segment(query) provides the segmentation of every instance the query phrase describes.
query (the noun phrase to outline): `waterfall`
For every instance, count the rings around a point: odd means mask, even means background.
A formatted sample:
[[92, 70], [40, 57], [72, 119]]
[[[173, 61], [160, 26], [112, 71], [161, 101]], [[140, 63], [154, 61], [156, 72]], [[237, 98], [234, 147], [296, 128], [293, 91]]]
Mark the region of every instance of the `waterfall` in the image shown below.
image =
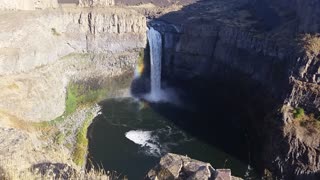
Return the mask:
[[150, 50], [151, 71], [151, 91], [150, 96], [156, 99], [157, 99], [161, 90], [161, 69], [162, 49], [162, 43], [161, 34], [157, 31], [155, 30], [151, 27], [148, 32], [148, 38]]
[[161, 71], [162, 49], [162, 38], [160, 33], [151, 27], [148, 31], [147, 35], [150, 49], [150, 72], [151, 76], [150, 80], [151, 88], [151, 92], [145, 95], [144, 96], [145, 99], [151, 102], [168, 102], [178, 104], [180, 102], [173, 89], [166, 87], [163, 90], [161, 87]]

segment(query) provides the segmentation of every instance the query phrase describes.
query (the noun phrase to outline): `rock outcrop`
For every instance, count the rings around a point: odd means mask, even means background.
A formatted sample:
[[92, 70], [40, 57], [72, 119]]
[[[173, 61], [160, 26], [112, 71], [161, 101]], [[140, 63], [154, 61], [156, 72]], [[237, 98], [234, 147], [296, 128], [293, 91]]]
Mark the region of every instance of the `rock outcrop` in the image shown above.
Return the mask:
[[0, 47], [1, 57], [0, 75], [17, 73], [28, 71], [37, 67], [51, 63], [70, 53], [86, 53], [90, 52], [101, 53], [107, 51], [118, 52], [125, 51], [139, 47], [144, 47], [146, 39], [145, 33], [146, 29], [146, 18], [129, 10], [110, 8], [111, 9], [79, 10], [81, 9], [61, 11], [41, 11], [25, 13], [6, 12], [1, 15], [7, 19], [1, 19], [1, 23], [4, 25], [0, 33], [1, 38]]
[[210, 164], [189, 158], [190, 157], [174, 154], [169, 153], [161, 158], [159, 164], [149, 171], [145, 179], [150, 180], [162, 180], [173, 179], [171, 180], [177, 179], [200, 180], [206, 180], [213, 179], [222, 180], [220, 179], [227, 180], [236, 180], [236, 179], [240, 180], [240, 178], [232, 177], [231, 175], [231, 171], [226, 169], [219, 169], [215, 170]]
[[57, 0], [4, 0], [0, 2], [0, 10], [30, 10], [43, 9], [52, 8], [56, 8], [59, 6]]
[[[13, 116], [17, 119], [28, 121], [44, 121], [51, 120], [60, 115], [64, 112], [65, 105], [65, 88], [69, 80], [73, 77], [79, 77], [88, 78], [94, 75], [94, 73], [86, 75], [85, 71], [88, 70], [96, 71], [96, 76], [100, 75], [106, 78], [117, 76], [126, 71], [133, 71], [138, 54], [137, 49], [145, 48], [146, 38], [146, 18], [130, 10], [117, 8], [92, 10], [86, 9], [81, 9], [57, 11], [1, 12], [3, 17], [7, 17], [1, 19], [2, 29], [0, 33], [1, 38], [0, 47], [0, 62], [1, 88], [2, 90], [0, 107], [2, 114], [6, 114], [6, 116]], [[69, 63], [77, 56], [79, 60], [86, 59], [81, 63]], [[78, 73], [80, 68], [83, 73]]]
[[[120, 75], [119, 73], [130, 69], [133, 71], [136, 56], [126, 52], [145, 47], [146, 36], [145, 34], [146, 28], [145, 17], [126, 10], [116, 9], [111, 9], [108, 11], [89, 11], [85, 10], [81, 11], [61, 12], [62, 11], [39, 12], [22, 13], [24, 16], [23, 22], [19, 13], [5, 13], [6, 19], [2, 19], [0, 23], [5, 24], [0, 33], [1, 38], [0, 49], [0, 70], [2, 91], [0, 107], [1, 111], [14, 115], [16, 118], [29, 121], [37, 121], [50, 120], [62, 114], [64, 110], [65, 95], [63, 95], [69, 78], [74, 74], [66, 60], [62, 67], [54, 65], [63, 57], [68, 56], [72, 58], [72, 54], [84, 54], [88, 53], [101, 54], [111, 54], [108, 56], [101, 56], [91, 57], [86, 55], [82, 57], [90, 58], [93, 63], [93, 68], [98, 65], [94, 59], [102, 59], [98, 62], [103, 62], [103, 58], [110, 59], [99, 66], [104, 67], [100, 72], [107, 73], [106, 77], [110, 77]], [[60, 69], [48, 68], [41, 72], [34, 69], [49, 66], [55, 67]], [[116, 56], [120, 58], [120, 54], [128, 61], [115, 60]], [[74, 65], [78, 68], [84, 68], [82, 64]], [[20, 103], [24, 101], [29, 103]], [[129, 54], [129, 58], [125, 57]]]
[[115, 1], [113, 0], [79, 0], [79, 6], [84, 7], [102, 7], [111, 6], [115, 4]]

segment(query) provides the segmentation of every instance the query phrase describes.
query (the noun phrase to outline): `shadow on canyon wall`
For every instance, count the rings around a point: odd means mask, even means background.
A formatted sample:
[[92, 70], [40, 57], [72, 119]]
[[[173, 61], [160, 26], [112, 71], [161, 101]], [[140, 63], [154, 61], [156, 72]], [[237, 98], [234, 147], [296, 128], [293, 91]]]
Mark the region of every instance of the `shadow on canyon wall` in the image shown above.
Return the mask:
[[[225, 1], [221, 0], [214, 1], [208, 0], [198, 0], [192, 4], [188, 5], [177, 11], [170, 12], [152, 20], [150, 23], [161, 21], [178, 26], [188, 25], [189, 24], [193, 25], [204, 24], [214, 24], [219, 23], [225, 25], [237, 27], [246, 27], [247, 30], [254, 31], [258, 31], [263, 32], [270, 31], [280, 26], [282, 22], [287, 21], [289, 17], [283, 16], [279, 16], [276, 10], [270, 6], [271, 5], [264, 0], [255, 1], [257, 0], [229, 0]], [[292, 19], [296, 14], [290, 14]]]
[[[263, 139], [264, 134], [257, 134], [263, 127], [263, 122], [266, 115], [274, 110], [275, 104], [277, 104], [277, 100], [271, 96], [269, 92], [262, 85], [239, 73], [231, 70], [229, 76], [222, 75], [218, 73], [206, 78], [192, 79], [186, 81], [164, 80], [167, 87], [176, 88], [179, 97], [182, 101], [182, 108], [178, 106], [168, 104], [164, 106], [160, 103], [151, 103], [150, 105], [154, 110], [179, 127], [196, 138], [209, 144], [235, 157], [245, 163], [249, 164], [254, 167], [255, 171], [262, 173], [264, 167], [262, 163]], [[204, 158], [200, 160], [206, 161]], [[229, 166], [227, 162], [226, 168]], [[149, 82], [147, 79], [145, 82]]]
[[[210, 70], [211, 66], [204, 65], [206, 73], [191, 78], [179, 79], [170, 73], [165, 69], [162, 70], [162, 86], [177, 87], [184, 104], [192, 105], [192, 110], [187, 112], [184, 110], [177, 114], [178, 110], [173, 114], [162, 106], [157, 104], [150, 104], [157, 112], [171, 120], [178, 126], [199, 139], [215, 146], [249, 164], [253, 165], [257, 171], [261, 174], [264, 168], [262, 161], [263, 144], [264, 138], [263, 130], [264, 126], [263, 123], [266, 115], [274, 111], [283, 100], [281, 95], [275, 96], [271, 90], [250, 76], [231, 67], [219, 64], [212, 73]], [[221, 1], [215, 1], [216, 5], [211, 1], [203, 0], [187, 6], [178, 11], [169, 13], [162, 16], [149, 22], [150, 27], [159, 23], [173, 24], [175, 28], [182, 29], [183, 26], [197, 26], [203, 24], [226, 24], [232, 26], [237, 26], [237, 22], [243, 23], [250, 20], [256, 21], [252, 25], [244, 28], [250, 31], [270, 31], [277, 27], [281, 23], [281, 19], [273, 9], [267, 6], [265, 2], [259, 4], [258, 2], [248, 3], [239, 3], [242, 1], [230, 1], [230, 3]], [[145, 51], [145, 70], [141, 78], [133, 82], [132, 86], [132, 90], [134, 94], [144, 93], [150, 90], [150, 73], [149, 50], [148, 46]], [[244, 9], [253, 15], [242, 19], [238, 19], [237, 11], [243, 11]], [[280, 72], [279, 81], [281, 84], [285, 79], [287, 72]], [[213, 8], [227, 8], [224, 12], [213, 11]], [[189, 71], [181, 71], [181, 76], [189, 77]], [[162, 62], [164, 68], [168, 67], [167, 62]], [[209, 61], [216, 61], [213, 55]], [[174, 29], [175, 33], [180, 34], [179, 30]]]

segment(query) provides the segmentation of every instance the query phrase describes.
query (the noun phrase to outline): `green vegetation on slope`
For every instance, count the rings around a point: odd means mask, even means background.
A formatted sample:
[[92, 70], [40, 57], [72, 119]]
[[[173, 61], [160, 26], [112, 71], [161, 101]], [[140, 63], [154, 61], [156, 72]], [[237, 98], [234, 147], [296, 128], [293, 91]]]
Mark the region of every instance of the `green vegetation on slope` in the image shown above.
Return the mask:
[[80, 85], [75, 83], [70, 83], [67, 88], [66, 108], [64, 115], [67, 116], [75, 112], [78, 107], [85, 105], [91, 105], [91, 104], [103, 99], [106, 95], [107, 94], [107, 90], [102, 88], [100, 89], [94, 89], [90, 87], [85, 87], [84, 85]]
[[51, 121], [38, 123], [37, 122], [36, 126], [43, 128], [54, 125], [61, 122], [68, 116], [74, 113], [79, 107], [84, 106], [92, 105], [92, 104], [97, 102], [108, 96], [107, 95], [108, 90], [109, 89], [100, 87], [95, 89], [89, 86], [87, 87], [83, 85], [76, 83], [70, 83], [67, 87], [67, 93], [65, 105], [65, 112], [60, 116]]
[[78, 130], [76, 138], [77, 138], [74, 151], [73, 152], [72, 156], [73, 160], [77, 165], [82, 166], [84, 165], [85, 161], [85, 156], [87, 152], [88, 140], [86, 136], [87, 134], [87, 130], [94, 116], [93, 114], [87, 114], [87, 117], [82, 125], [82, 127]]
[[296, 108], [295, 110], [294, 108], [293, 115], [295, 119], [298, 119], [303, 118], [305, 115], [304, 109], [302, 108]]
[[315, 115], [312, 113], [306, 113], [304, 109], [299, 107], [295, 108], [292, 111], [293, 118], [303, 127], [305, 128], [310, 132], [315, 132], [319, 130], [320, 130], [320, 123], [319, 118], [315, 118]]
[[[70, 82], [66, 88], [65, 110], [63, 114], [59, 117], [47, 122], [33, 123], [33, 127], [35, 127], [42, 132], [41, 138], [60, 146], [64, 146], [68, 149], [72, 151], [72, 159], [76, 164], [80, 166], [84, 165], [86, 159], [85, 156], [87, 152], [88, 141], [86, 136], [88, 127], [93, 119], [94, 113], [91, 111], [87, 113], [83, 119], [81, 119], [81, 122], [72, 116], [77, 112], [89, 108], [94, 104], [108, 97], [109, 96], [113, 96], [115, 92], [118, 92], [118, 90], [129, 87], [131, 80], [132, 75], [130, 71], [122, 76], [114, 77], [109, 79], [105, 79], [102, 83], [100, 79], [89, 79], [84, 81]], [[78, 122], [70, 123], [70, 120], [74, 120]], [[72, 124], [77, 126], [70, 127]], [[67, 118], [69, 122], [66, 121]]]

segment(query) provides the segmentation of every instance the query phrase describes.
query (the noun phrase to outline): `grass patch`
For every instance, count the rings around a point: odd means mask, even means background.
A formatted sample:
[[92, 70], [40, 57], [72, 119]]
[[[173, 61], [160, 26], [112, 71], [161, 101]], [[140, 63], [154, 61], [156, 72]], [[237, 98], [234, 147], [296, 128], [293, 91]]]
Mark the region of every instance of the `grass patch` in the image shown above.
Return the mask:
[[69, 84], [67, 88], [67, 92], [66, 103], [65, 111], [64, 115], [68, 116], [69, 115], [76, 111], [78, 103], [78, 99], [79, 93], [78, 87], [77, 85]]
[[88, 116], [87, 117], [84, 122], [82, 126], [79, 130], [77, 134], [77, 138], [74, 151], [73, 150], [72, 158], [75, 163], [80, 166], [83, 166], [85, 162], [85, 156], [87, 152], [88, 142], [88, 140], [86, 136], [87, 134], [87, 130], [94, 116], [94, 115], [90, 113], [86, 115]]
[[300, 124], [302, 127], [306, 128], [309, 132], [314, 133], [318, 133], [318, 132], [320, 129], [320, 121], [318, 121], [314, 119], [309, 119], [307, 120], [301, 121]]
[[108, 89], [106, 88], [99, 87], [97, 88], [93, 88], [89, 86], [84, 85], [75, 83], [70, 83], [67, 87], [67, 93], [65, 107], [65, 112], [60, 116], [51, 121], [36, 123], [34, 124], [35, 126], [44, 130], [49, 128], [57, 124], [62, 122], [68, 116], [74, 113], [77, 109], [78, 108], [82, 106], [89, 106], [101, 100], [107, 96]]
[[96, 102], [106, 97], [107, 93], [107, 89], [103, 88], [93, 88], [89, 86], [82, 85], [74, 83], [70, 83], [67, 88], [66, 108], [65, 113], [64, 115], [67, 116], [75, 112], [78, 107], [86, 105], [91, 105]]
[[303, 49], [304, 50], [305, 50], [308, 56], [316, 55], [320, 53], [320, 34], [310, 35], [312, 34], [304, 34], [301, 39], [301, 41], [300, 43]]
[[313, 133], [317, 133], [319, 130], [320, 132], [320, 125], [319, 116], [317, 119], [313, 113], [306, 113], [304, 109], [302, 108], [296, 108], [291, 110], [292, 114], [295, 120], [295, 123], [298, 123], [300, 126], [305, 128], [308, 132]]
[[60, 132], [58, 132], [54, 140], [55, 142], [56, 143], [60, 145], [62, 144], [65, 139], [65, 137], [64, 133]]
[[293, 115], [295, 119], [300, 119], [304, 117], [305, 116], [305, 112], [303, 108], [296, 108], [295, 110], [294, 108]]
[[19, 86], [15, 83], [13, 83], [8, 86], [8, 87], [10, 90], [14, 90], [19, 89]]
[[67, 60], [71, 58], [82, 59], [86, 59], [93, 55], [89, 53], [70, 53], [66, 55], [61, 58], [61, 60]]
[[53, 180], [63, 179], [80, 180], [94, 179], [101, 180], [112, 180], [119, 179], [119, 176], [114, 172], [106, 172], [104, 169], [100, 168], [96, 170], [92, 169], [85, 172], [85, 173], [78, 171], [71, 166], [66, 164], [58, 163], [42, 163], [37, 165], [33, 165], [31, 168], [21, 171], [17, 171], [17, 169], [10, 161], [6, 160], [0, 160], [0, 180], [21, 180], [19, 179], [35, 180], [33, 179], [40, 180], [46, 179]]
[[60, 36], [61, 34], [57, 32], [58, 31], [54, 28], [51, 28], [51, 31], [54, 36]]

